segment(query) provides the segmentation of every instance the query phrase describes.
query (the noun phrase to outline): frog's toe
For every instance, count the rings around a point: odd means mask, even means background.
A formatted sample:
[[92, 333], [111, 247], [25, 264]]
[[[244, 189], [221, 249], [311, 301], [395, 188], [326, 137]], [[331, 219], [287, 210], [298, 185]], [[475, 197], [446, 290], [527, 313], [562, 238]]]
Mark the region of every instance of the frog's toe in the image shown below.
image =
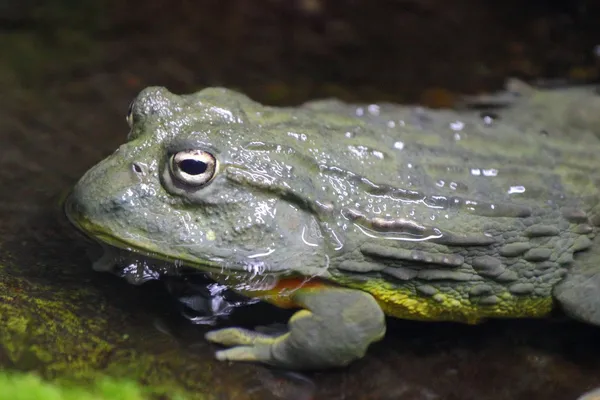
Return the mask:
[[259, 344], [268, 344], [272, 343], [274, 339], [273, 336], [255, 331], [239, 328], [227, 328], [208, 332], [205, 336], [206, 339], [214, 343], [220, 344], [224, 346], [249, 346]]
[[268, 362], [270, 358], [268, 347], [264, 346], [240, 346], [216, 352], [215, 356], [217, 360], [222, 361], [258, 362]]
[[287, 333], [276, 337], [255, 331], [239, 328], [226, 328], [224, 329], [208, 332], [205, 336], [207, 340], [227, 347], [236, 346], [229, 349], [218, 351], [214, 356], [220, 361], [235, 361], [258, 362], [279, 365], [273, 357], [271, 353], [271, 348], [276, 342], [284, 339], [287, 335]]
[[344, 366], [357, 359], [363, 357], [369, 345], [382, 338], [385, 332], [385, 320], [384, 313], [372, 296], [363, 292], [337, 288], [299, 290], [294, 296], [298, 304], [307, 308], [293, 315], [288, 324], [289, 332], [277, 336], [236, 328], [228, 328], [210, 332], [205, 336], [209, 341], [234, 347], [217, 353], [217, 359], [235, 361], [255, 361], [290, 369], [308, 369]]

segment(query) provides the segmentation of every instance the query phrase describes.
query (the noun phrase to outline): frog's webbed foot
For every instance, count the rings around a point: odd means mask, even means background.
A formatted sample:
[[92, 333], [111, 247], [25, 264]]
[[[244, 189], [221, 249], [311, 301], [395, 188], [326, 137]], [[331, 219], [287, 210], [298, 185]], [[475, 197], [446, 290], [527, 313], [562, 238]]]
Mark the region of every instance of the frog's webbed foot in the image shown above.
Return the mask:
[[370, 344], [381, 339], [385, 333], [385, 320], [384, 313], [371, 295], [360, 291], [338, 288], [323, 287], [300, 289], [293, 295], [293, 301], [306, 308], [295, 313], [288, 322], [289, 332], [276, 336], [238, 328], [229, 328], [208, 332], [205, 336], [209, 341], [233, 348], [217, 352], [216, 356], [219, 360], [260, 362], [287, 369], [307, 369], [344, 366], [357, 359], [363, 357]]
[[584, 252], [578, 253], [574, 264], [568, 271], [565, 277], [553, 288], [553, 295], [555, 299], [560, 305], [563, 310], [568, 316], [593, 325], [600, 326], [600, 271], [597, 260], [600, 259], [600, 246], [597, 245]]
[[566, 314], [574, 318], [587, 323], [600, 326], [600, 309], [598, 306], [600, 303], [600, 271], [587, 270], [576, 267], [574, 267], [560, 283], [556, 285], [553, 292], [554, 296]]

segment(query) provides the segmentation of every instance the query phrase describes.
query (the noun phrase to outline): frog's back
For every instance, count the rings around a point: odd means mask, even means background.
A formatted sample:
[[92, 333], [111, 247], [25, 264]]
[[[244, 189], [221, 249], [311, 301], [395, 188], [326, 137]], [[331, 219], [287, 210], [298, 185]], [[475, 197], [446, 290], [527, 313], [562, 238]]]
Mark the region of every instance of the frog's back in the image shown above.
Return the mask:
[[[329, 216], [321, 217], [334, 245], [330, 263], [331, 279], [346, 286], [364, 290], [374, 295], [387, 313], [403, 318], [475, 322], [485, 317], [545, 316], [553, 307], [552, 290], [577, 263], [578, 257], [592, 249], [600, 219], [598, 204], [600, 160], [596, 155], [600, 147], [596, 126], [580, 123], [556, 126], [557, 113], [571, 113], [573, 101], [585, 103], [585, 96], [597, 96], [592, 91], [580, 92], [571, 101], [553, 92], [547, 106], [538, 95], [507, 108], [490, 111], [433, 111], [421, 108], [384, 105], [349, 106], [335, 101], [314, 102], [305, 107], [324, 113], [319, 120], [323, 127], [313, 152], [325, 149], [318, 164], [315, 200], [331, 208]], [[362, 124], [344, 123], [343, 115], [360, 118]]]

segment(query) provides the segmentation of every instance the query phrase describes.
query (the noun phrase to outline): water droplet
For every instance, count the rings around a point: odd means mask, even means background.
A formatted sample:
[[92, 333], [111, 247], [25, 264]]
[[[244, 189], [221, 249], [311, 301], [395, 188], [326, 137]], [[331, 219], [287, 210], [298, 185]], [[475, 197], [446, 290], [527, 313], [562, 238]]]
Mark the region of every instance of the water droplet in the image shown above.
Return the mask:
[[481, 118], [482, 118], [485, 125], [492, 125], [495, 120], [500, 118], [499, 117], [498, 114], [491, 112], [487, 111], [480, 113]]
[[375, 150], [373, 151], [372, 152], [373, 156], [374, 156], [379, 159], [383, 160], [384, 158], [384, 154], [382, 152]]
[[353, 138], [355, 135], [355, 133], [348, 131], [349, 132], [345, 132], [345, 137], [348, 138]]
[[404, 149], [404, 143], [402, 141], [398, 141], [396, 142], [395, 142], [393, 146], [394, 146], [395, 149], [400, 150]]
[[362, 107], [358, 107], [355, 112], [356, 116], [360, 117], [364, 115], [364, 109]]
[[371, 115], [376, 116], [378, 116], [380, 112], [380, 106], [375, 104], [372, 104], [368, 106], [368, 111]]
[[520, 193], [524, 193], [526, 189], [524, 188], [526, 187], [522, 186], [518, 185], [520, 186], [511, 186], [508, 192], [508, 194]]
[[454, 131], [461, 131], [464, 127], [465, 126], [464, 122], [460, 121], [457, 120], [457, 121], [452, 122], [449, 124], [450, 128]]
[[459, 133], [455, 133], [454, 136], [454, 140], [457, 141], [461, 140], [461, 137]]
[[391, 120], [387, 122], [387, 126], [390, 128], [394, 128], [396, 125], [395, 121]]

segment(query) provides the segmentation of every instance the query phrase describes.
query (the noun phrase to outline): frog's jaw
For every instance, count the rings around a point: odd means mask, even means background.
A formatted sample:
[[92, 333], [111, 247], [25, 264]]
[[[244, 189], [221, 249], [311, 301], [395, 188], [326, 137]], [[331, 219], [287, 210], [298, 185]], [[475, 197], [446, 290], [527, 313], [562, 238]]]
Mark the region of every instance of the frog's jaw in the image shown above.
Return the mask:
[[[129, 224], [115, 225], [115, 221], [127, 220], [127, 217], [121, 219], [111, 216], [107, 222], [100, 214], [80, 203], [91, 204], [85, 201], [86, 190], [77, 185], [64, 203], [64, 210], [70, 222], [87, 237], [102, 246], [103, 253], [93, 259], [93, 268], [98, 271], [110, 272], [127, 279], [130, 283], [137, 284], [166, 275], [178, 275], [194, 270], [201, 272], [210, 278], [238, 292], [245, 293], [252, 297], [271, 297], [270, 291], [276, 286], [283, 276], [296, 275], [285, 269], [279, 270], [271, 269], [267, 262], [259, 257], [250, 258], [243, 254], [238, 257], [220, 257], [211, 253], [189, 252], [176, 252], [177, 248], [189, 250], [188, 246], [174, 246], [158, 247], [164, 242], [141, 231], [137, 232]], [[93, 208], [98, 203], [91, 203]], [[90, 215], [100, 215], [92, 218]]]
[[[191, 270], [199, 270], [207, 277], [247, 297], [268, 302], [282, 308], [296, 308], [300, 306], [292, 300], [293, 294], [301, 288], [306, 289], [310, 288], [317, 289], [329, 287], [335, 284], [316, 277], [290, 276], [270, 273], [259, 276], [245, 272], [237, 272], [225, 271], [218, 267], [216, 263], [207, 262], [202, 264], [187, 262], [179, 259], [173, 260], [158, 254], [135, 248], [112, 237], [95, 233], [95, 237], [102, 247], [103, 252], [101, 256], [93, 262], [92, 266], [95, 271], [114, 273], [125, 279], [130, 283], [136, 285], [165, 276], [183, 275]], [[114, 267], [116, 262], [133, 265], [135, 270]], [[77, 227], [81, 229], [80, 224], [74, 223]]]
[[280, 281], [278, 274], [269, 273], [260, 275], [247, 270], [233, 270], [229, 268], [223, 268], [218, 261], [194, 258], [184, 255], [179, 258], [171, 255], [165, 255], [158, 251], [150, 249], [142, 243], [133, 240], [127, 241], [114, 236], [108, 230], [84, 217], [75, 209], [70, 195], [64, 204], [65, 211], [70, 222], [82, 233], [88, 238], [101, 246], [102, 252], [98, 257], [92, 257], [92, 268], [99, 272], [109, 272], [126, 279], [129, 283], [138, 285], [150, 280], [158, 279], [164, 276], [175, 276], [189, 273], [195, 270], [204, 273], [207, 277], [228, 287], [238, 292], [247, 294], [251, 297], [260, 297], [265, 293], [271, 293]]
[[100, 271], [105, 271], [110, 270], [109, 264], [114, 263], [114, 252], [111, 253], [111, 248], [122, 250], [145, 257], [157, 260], [179, 264], [185, 263], [193, 268], [202, 269], [214, 269], [218, 267], [218, 263], [214, 261], [197, 259], [192, 260], [184, 255], [180, 257], [163, 255], [156, 249], [148, 248], [147, 244], [134, 240], [133, 238], [126, 240], [119, 238], [112, 234], [109, 229], [94, 223], [87, 218], [79, 211], [72, 194], [67, 196], [64, 202], [64, 208], [66, 216], [72, 225], [89, 238], [97, 242], [102, 246], [104, 253], [99, 260], [94, 262], [94, 269]]

